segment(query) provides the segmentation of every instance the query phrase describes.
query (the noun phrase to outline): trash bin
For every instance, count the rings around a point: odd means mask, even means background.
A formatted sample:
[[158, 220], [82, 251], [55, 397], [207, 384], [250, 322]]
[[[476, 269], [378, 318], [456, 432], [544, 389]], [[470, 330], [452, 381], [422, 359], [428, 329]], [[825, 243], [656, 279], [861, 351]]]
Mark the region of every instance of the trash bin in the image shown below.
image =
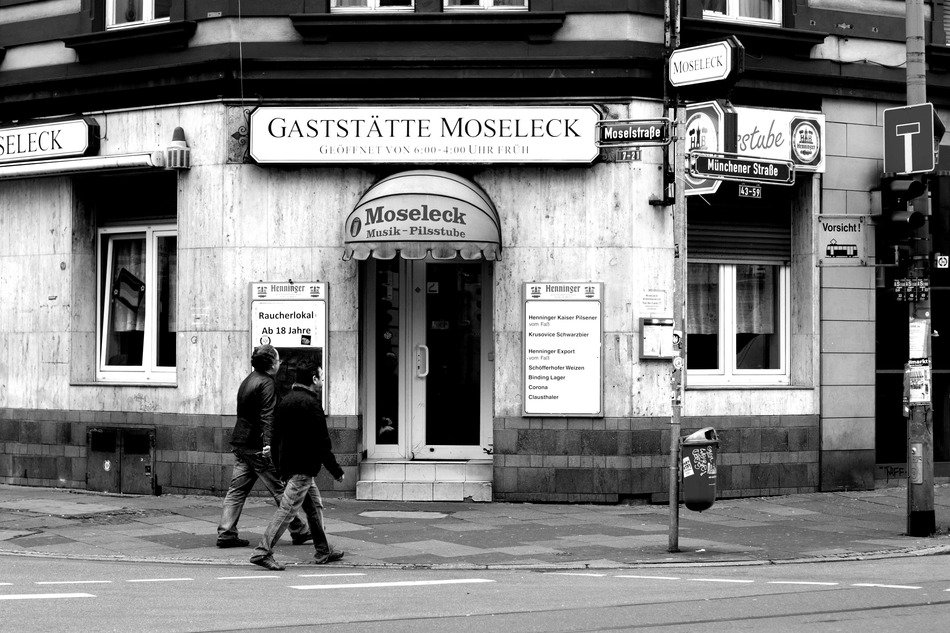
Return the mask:
[[705, 427], [681, 439], [683, 499], [688, 509], [701, 512], [711, 507], [715, 501], [716, 493], [717, 468], [716, 464], [719, 442], [715, 429], [711, 427]]

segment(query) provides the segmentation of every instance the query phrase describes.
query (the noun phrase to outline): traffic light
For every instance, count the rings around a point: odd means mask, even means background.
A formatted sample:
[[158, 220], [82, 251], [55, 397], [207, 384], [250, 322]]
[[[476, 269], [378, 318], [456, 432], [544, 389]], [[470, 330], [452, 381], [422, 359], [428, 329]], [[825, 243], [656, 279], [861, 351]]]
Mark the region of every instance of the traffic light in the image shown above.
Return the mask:
[[887, 176], [882, 179], [880, 184], [881, 204], [881, 221], [890, 223], [893, 229], [905, 229], [916, 230], [924, 225], [926, 214], [926, 202], [922, 200], [916, 201], [927, 193], [927, 186], [921, 179], [910, 176]]

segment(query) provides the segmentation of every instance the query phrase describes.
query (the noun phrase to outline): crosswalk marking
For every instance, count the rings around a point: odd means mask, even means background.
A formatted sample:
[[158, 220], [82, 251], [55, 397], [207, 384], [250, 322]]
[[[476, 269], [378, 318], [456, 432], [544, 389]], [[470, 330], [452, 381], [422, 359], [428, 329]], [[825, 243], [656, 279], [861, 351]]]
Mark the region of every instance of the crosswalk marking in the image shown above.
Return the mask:
[[856, 583], [851, 586], [858, 587], [869, 587], [880, 588], [903, 589], [920, 589], [923, 587], [919, 586], [898, 585], [886, 584], [862, 583]]
[[193, 578], [186, 578], [157, 578], [135, 579], [129, 579], [125, 582], [132, 583], [139, 583], [162, 582], [191, 581], [193, 581]]
[[335, 584], [307, 585], [300, 585], [290, 586], [290, 588], [301, 590], [320, 589], [344, 589], [367, 588], [394, 587], [424, 586], [458, 584], [487, 583], [493, 583], [493, 580], [477, 578], [470, 579], [457, 579], [422, 581], [405, 581]]
[[722, 583], [729, 583], [742, 584], [753, 583], [756, 581], [749, 579], [729, 579], [707, 578], [692, 578], [691, 581], [701, 582]]
[[33, 584], [40, 585], [64, 585], [87, 584], [109, 584], [114, 581], [108, 580], [76, 580], [74, 581], [38, 581]]
[[767, 584], [794, 585], [803, 585], [828, 586], [836, 586], [840, 583], [834, 582], [803, 581], [768, 581]]
[[217, 577], [216, 580], [236, 580], [259, 579], [267, 579], [280, 578], [280, 575], [245, 575], [243, 576], [237, 576]]
[[551, 572], [547, 575], [557, 575], [574, 576], [597, 577], [603, 577], [607, 574], [594, 573], [568, 572]]
[[651, 580], [680, 580], [680, 577], [662, 576], [655, 576], [633, 575], [617, 575], [616, 578], [646, 579]]
[[314, 574], [298, 574], [298, 577], [332, 577], [355, 576], [365, 576], [365, 573], [326, 573], [322, 574], [316, 573]]
[[0, 594], [0, 600], [6, 600], [10, 601], [15, 600], [48, 599], [86, 598], [94, 598], [97, 596], [86, 593], [48, 593], [46, 594], [14, 594], [4, 595]]

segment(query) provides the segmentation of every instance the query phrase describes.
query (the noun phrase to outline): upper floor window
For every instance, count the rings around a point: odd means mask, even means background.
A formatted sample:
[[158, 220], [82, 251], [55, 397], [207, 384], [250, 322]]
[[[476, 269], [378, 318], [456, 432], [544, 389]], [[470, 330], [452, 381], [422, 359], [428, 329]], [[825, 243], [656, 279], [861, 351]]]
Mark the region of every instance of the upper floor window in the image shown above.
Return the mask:
[[731, 20], [744, 22], [777, 25], [781, 24], [782, 10], [782, 0], [702, 0], [704, 18], [710, 19]]
[[332, 0], [331, 5], [331, 11], [396, 11], [411, 10], [415, 7], [413, 0]]
[[171, 0], [106, 0], [106, 20], [108, 28], [117, 28], [141, 25], [154, 22], [165, 21], [169, 20]]
[[444, 8], [450, 10], [481, 9], [515, 9], [528, 10], [528, 0], [444, 0]]

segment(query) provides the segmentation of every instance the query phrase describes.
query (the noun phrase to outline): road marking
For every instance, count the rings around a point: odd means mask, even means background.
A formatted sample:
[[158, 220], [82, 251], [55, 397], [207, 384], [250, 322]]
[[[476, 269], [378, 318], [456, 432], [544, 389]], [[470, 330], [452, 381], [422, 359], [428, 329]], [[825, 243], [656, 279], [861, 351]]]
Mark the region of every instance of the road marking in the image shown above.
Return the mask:
[[824, 586], [836, 586], [840, 583], [834, 582], [803, 581], [768, 581], [767, 584], [793, 585]]
[[724, 583], [730, 583], [743, 584], [754, 583], [754, 580], [746, 579], [719, 579], [713, 578], [709, 579], [701, 578], [694, 578], [688, 580], [699, 582]]
[[55, 599], [78, 598], [95, 598], [95, 595], [84, 593], [49, 593], [47, 594], [20, 594], [0, 595], [0, 600], [19, 600], [42, 599]]
[[290, 588], [302, 590], [317, 589], [340, 589], [394, 587], [422, 586], [454, 584], [492, 583], [496, 581], [488, 579], [473, 578], [471, 579], [456, 579], [424, 581], [405, 581], [383, 582], [340, 584], [314, 585], [302, 585], [290, 586]]
[[245, 576], [238, 576], [218, 577], [217, 580], [235, 580], [258, 579], [267, 579], [280, 578], [280, 575], [247, 575]]
[[109, 584], [113, 582], [110, 580], [77, 580], [75, 581], [38, 581], [33, 584], [40, 585], [62, 585], [85, 584]]
[[546, 575], [558, 575], [573, 576], [596, 577], [603, 577], [607, 574], [594, 573], [566, 572], [550, 572]]
[[651, 576], [629, 575], [617, 575], [616, 578], [646, 579], [653, 580], [680, 580], [680, 577], [656, 576]]
[[1, 583], [0, 582], [0, 586], [12, 586], [12, 583], [8, 583], [5, 582]]
[[161, 582], [190, 581], [195, 580], [192, 578], [149, 578], [145, 579], [129, 579], [125, 582], [132, 583], [138, 583]]
[[851, 586], [858, 587], [888, 588], [895, 589], [921, 589], [921, 586], [893, 585], [886, 584], [864, 583], [856, 583]]
[[355, 576], [365, 576], [365, 573], [326, 573], [324, 574], [299, 574], [298, 577], [332, 577]]

